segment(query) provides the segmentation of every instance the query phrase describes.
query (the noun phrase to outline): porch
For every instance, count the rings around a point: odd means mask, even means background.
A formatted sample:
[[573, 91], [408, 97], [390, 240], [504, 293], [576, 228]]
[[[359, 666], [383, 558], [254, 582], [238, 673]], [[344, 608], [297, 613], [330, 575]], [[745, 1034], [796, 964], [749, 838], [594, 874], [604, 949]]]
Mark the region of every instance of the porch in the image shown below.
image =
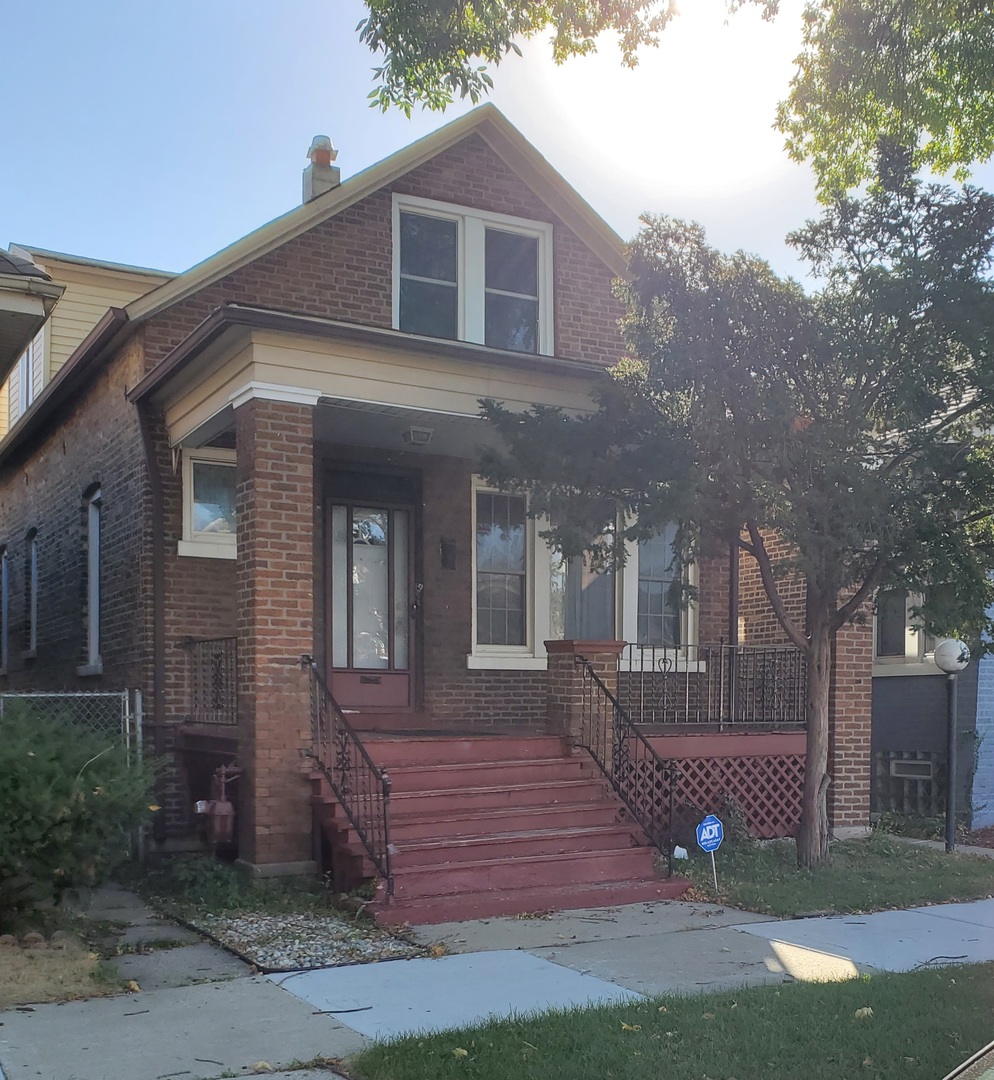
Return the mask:
[[[694, 826], [706, 812], [735, 816], [758, 837], [790, 836], [797, 824], [805, 738], [788, 704], [803, 699], [803, 673], [795, 649], [701, 646], [690, 663], [659, 655], [651, 666], [648, 650], [616, 643], [548, 641], [544, 734], [532, 725], [506, 726], [485, 736], [474, 725], [438, 725], [429, 731], [365, 726], [362, 711], [342, 711], [310, 656], [303, 658], [311, 709], [311, 743], [305, 752], [314, 810], [314, 857], [344, 890], [372, 878], [380, 883], [373, 909], [380, 921], [429, 921], [510, 913], [535, 907], [582, 907], [679, 895], [686, 883], [672, 876], [671, 848], [692, 843]], [[235, 733], [235, 639], [191, 642], [191, 730]], [[730, 708], [728, 690], [738, 684], [738, 706]]]

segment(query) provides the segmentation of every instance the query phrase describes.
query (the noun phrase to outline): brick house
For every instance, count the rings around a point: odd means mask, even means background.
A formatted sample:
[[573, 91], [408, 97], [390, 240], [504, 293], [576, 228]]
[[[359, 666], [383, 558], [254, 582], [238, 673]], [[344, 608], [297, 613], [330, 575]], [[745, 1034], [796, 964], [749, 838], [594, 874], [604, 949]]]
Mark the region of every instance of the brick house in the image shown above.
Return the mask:
[[[672, 605], [671, 535], [633, 549], [622, 575], [596, 575], [548, 550], [521, 496], [490, 490], [476, 474], [477, 448], [491, 437], [477, 416], [480, 397], [582, 410], [621, 348], [611, 281], [626, 270], [620, 239], [491, 105], [482, 107], [342, 183], [327, 139], [312, 144], [303, 204], [179, 276], [118, 267], [133, 295], [110, 305], [0, 441], [0, 551], [4, 566], [2, 687], [143, 688], [147, 745], [176, 762], [163, 788], [155, 840], [175, 848], [204, 827], [192, 804], [215, 797], [217, 767], [236, 762], [237, 856], [260, 873], [300, 872], [328, 864], [342, 886], [377, 876], [380, 917], [419, 920], [675, 895], [681, 886], [654, 868], [651, 840], [663, 848], [678, 819], [733, 799], [760, 835], [787, 835], [796, 823], [803, 758], [803, 675], [795, 651], [783, 646], [749, 565], [729, 557], [695, 567], [699, 597], [690, 612]], [[840, 635], [833, 717], [833, 822], [838, 830], [868, 821], [869, 631], [856, 626]]]

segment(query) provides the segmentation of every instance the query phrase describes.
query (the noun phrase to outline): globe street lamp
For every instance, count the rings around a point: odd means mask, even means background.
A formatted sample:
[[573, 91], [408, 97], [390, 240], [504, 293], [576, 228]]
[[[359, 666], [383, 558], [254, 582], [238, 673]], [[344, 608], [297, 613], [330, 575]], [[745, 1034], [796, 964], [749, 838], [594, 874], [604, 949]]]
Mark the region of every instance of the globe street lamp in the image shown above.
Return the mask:
[[954, 639], [946, 639], [937, 643], [934, 652], [934, 662], [946, 674], [947, 696], [947, 780], [945, 834], [945, 851], [950, 852], [955, 851], [956, 829], [956, 759], [957, 741], [956, 722], [957, 700], [957, 675], [966, 668], [970, 660], [970, 651], [964, 642]]

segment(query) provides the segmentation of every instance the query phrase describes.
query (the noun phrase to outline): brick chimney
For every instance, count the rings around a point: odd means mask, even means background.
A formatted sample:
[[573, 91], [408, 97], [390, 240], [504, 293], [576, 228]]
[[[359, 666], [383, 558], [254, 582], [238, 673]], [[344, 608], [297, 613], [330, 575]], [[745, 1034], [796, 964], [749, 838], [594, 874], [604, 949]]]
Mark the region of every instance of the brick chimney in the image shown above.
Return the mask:
[[302, 201], [306, 204], [340, 184], [340, 169], [331, 164], [337, 157], [337, 152], [328, 136], [319, 135], [314, 137], [307, 153], [311, 163], [303, 170], [303, 194]]

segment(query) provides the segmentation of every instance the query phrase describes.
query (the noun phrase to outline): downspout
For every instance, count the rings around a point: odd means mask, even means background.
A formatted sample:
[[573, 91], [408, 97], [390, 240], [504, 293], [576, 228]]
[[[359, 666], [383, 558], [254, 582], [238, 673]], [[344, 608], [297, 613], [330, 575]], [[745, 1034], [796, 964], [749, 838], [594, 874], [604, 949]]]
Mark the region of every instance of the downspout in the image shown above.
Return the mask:
[[[153, 665], [153, 746], [156, 757], [160, 759], [165, 755], [165, 603], [165, 542], [164, 533], [165, 521], [162, 479], [156, 459], [148, 404], [139, 401], [137, 408], [148, 475], [151, 499], [152, 555]], [[164, 839], [165, 817], [159, 813], [153, 820], [154, 837], [158, 842]]]

